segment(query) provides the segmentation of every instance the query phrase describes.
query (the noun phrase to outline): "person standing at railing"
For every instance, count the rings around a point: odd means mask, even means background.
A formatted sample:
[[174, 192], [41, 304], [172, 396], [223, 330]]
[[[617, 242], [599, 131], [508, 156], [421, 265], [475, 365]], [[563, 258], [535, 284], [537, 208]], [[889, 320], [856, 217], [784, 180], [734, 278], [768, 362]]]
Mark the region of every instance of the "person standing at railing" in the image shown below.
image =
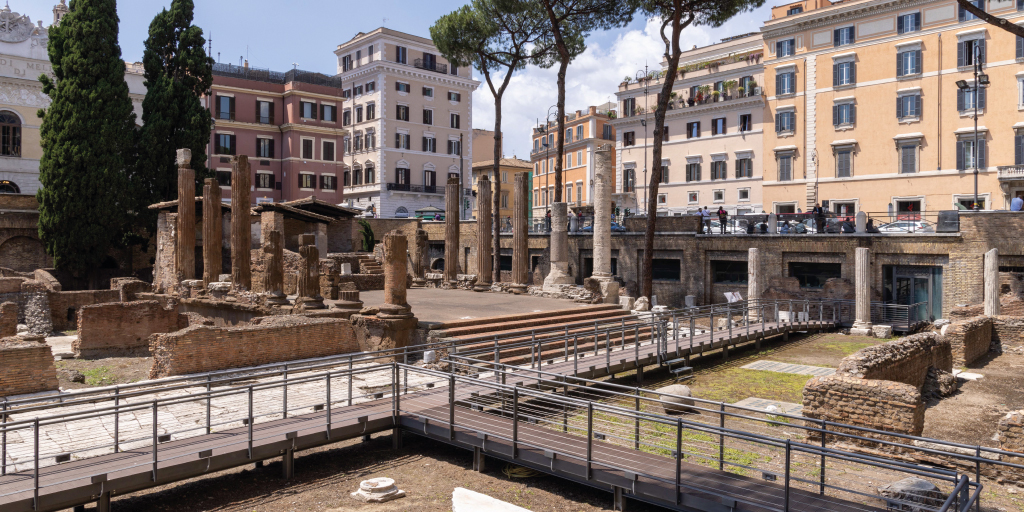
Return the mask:
[[706, 233], [711, 235], [710, 213], [705, 205], [701, 211], [700, 210], [702, 228], [701, 229], [701, 234]]
[[1010, 210], [1013, 211], [1020, 211], [1024, 210], [1024, 199], [1019, 196], [1015, 196], [1011, 201], [1011, 205]]
[[728, 214], [724, 207], [720, 206], [717, 212], [720, 224], [720, 234], [726, 234], [726, 225], [728, 221]]
[[545, 217], [545, 227], [546, 231], [550, 232], [551, 230], [551, 226], [552, 216], [551, 211], [549, 208], [546, 212]]
[[812, 209], [812, 213], [814, 217], [816, 228], [816, 232], [819, 234], [825, 234], [825, 210], [821, 207], [820, 203], [816, 203], [814, 208]]

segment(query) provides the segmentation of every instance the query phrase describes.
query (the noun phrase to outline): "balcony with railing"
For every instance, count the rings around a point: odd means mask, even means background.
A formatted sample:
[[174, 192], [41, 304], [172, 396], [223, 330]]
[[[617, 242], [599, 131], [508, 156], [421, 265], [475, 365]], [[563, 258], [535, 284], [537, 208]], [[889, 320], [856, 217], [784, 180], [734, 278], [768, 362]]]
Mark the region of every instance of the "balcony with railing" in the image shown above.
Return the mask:
[[423, 59], [415, 59], [413, 65], [417, 68], [444, 74], [448, 74], [448, 68], [447, 64], [437, 63], [433, 61], [427, 61]]
[[997, 166], [998, 174], [998, 179], [1001, 181], [1011, 181], [1020, 180], [1024, 181], [1024, 164], [1019, 165], [1001, 166]]

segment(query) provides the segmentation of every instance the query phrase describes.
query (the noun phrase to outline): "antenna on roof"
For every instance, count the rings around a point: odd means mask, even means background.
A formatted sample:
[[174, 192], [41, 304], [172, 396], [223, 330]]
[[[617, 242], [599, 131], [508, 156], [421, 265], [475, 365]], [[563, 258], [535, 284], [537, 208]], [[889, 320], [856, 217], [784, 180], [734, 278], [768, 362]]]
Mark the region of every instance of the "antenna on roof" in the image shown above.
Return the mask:
[[293, 62], [293, 70], [296, 70], [297, 72], [297, 68], [298, 64]]
[[388, 20], [388, 18], [383, 18], [382, 21], [382, 27], [385, 27]]

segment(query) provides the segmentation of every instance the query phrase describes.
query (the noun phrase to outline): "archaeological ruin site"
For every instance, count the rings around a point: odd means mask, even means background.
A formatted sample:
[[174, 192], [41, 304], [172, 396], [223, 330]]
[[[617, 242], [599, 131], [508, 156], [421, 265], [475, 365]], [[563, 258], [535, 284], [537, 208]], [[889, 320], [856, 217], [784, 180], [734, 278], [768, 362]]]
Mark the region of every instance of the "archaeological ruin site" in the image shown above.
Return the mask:
[[[0, 462], [0, 512], [79, 510], [370, 510], [394, 499], [398, 510], [435, 510], [430, 493], [450, 495], [456, 487], [521, 486], [550, 497], [544, 508], [524, 497], [521, 505], [539, 509], [729, 511], [1024, 511], [1024, 217], [1015, 212], [954, 212], [935, 233], [867, 233], [860, 213], [854, 233], [700, 235], [699, 216], [664, 217], [654, 239], [652, 297], [640, 296], [645, 218], [622, 218], [623, 231], [612, 231], [611, 145], [597, 150], [594, 229], [581, 230], [562, 202], [552, 207], [551, 230], [529, 223], [527, 183], [515, 174], [510, 229], [495, 230], [487, 207], [476, 221], [459, 220], [459, 179], [448, 180], [447, 220], [367, 218], [362, 212], [316, 198], [248, 206], [250, 163], [245, 156], [231, 157], [231, 202], [213, 178], [198, 188], [187, 149], [178, 153], [178, 199], [149, 206], [158, 216], [158, 234], [148, 253], [133, 256], [135, 273], [85, 281], [50, 268], [34, 231], [37, 211], [30, 196], [0, 195]], [[394, 459], [414, 456], [422, 476], [449, 467], [425, 454], [443, 446], [466, 471], [423, 482]], [[338, 497], [302, 498], [338, 483], [321, 473], [327, 467], [351, 475]], [[244, 500], [219, 502], [204, 486], [246, 494]], [[262, 502], [261, 493], [293, 492], [290, 501]], [[478, 200], [489, 205], [491, 188], [484, 178]]]

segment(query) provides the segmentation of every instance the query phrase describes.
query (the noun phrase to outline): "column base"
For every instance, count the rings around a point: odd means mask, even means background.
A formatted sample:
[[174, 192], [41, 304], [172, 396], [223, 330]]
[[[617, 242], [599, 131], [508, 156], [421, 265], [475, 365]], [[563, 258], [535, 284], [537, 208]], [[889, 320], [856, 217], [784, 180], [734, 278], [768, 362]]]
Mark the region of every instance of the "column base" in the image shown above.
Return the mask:
[[405, 319], [413, 317], [410, 306], [406, 305], [383, 304], [379, 308], [378, 318], [385, 319]]
[[873, 336], [872, 325], [868, 322], [858, 322], [860, 321], [854, 323], [850, 330], [850, 335], [865, 336]]
[[473, 286], [472, 290], [476, 292], [486, 292], [491, 291], [492, 284], [488, 282], [488, 283], [478, 283]]
[[266, 294], [266, 304], [270, 306], [282, 306], [290, 304], [286, 296], [280, 292], [275, 292], [273, 293]]
[[568, 275], [568, 262], [552, 262], [550, 271], [544, 281], [543, 288], [546, 291], [558, 291], [557, 287], [561, 285], [570, 285], [575, 283], [574, 278]]
[[305, 310], [317, 310], [326, 309], [326, 306], [323, 301], [323, 297], [298, 297], [295, 301], [295, 307]]
[[425, 288], [426, 286], [426, 281], [424, 278], [414, 277], [412, 281], [411, 287], [416, 288]]
[[514, 294], [519, 295], [527, 293], [528, 287], [526, 284], [513, 284], [509, 287], [509, 291]]

